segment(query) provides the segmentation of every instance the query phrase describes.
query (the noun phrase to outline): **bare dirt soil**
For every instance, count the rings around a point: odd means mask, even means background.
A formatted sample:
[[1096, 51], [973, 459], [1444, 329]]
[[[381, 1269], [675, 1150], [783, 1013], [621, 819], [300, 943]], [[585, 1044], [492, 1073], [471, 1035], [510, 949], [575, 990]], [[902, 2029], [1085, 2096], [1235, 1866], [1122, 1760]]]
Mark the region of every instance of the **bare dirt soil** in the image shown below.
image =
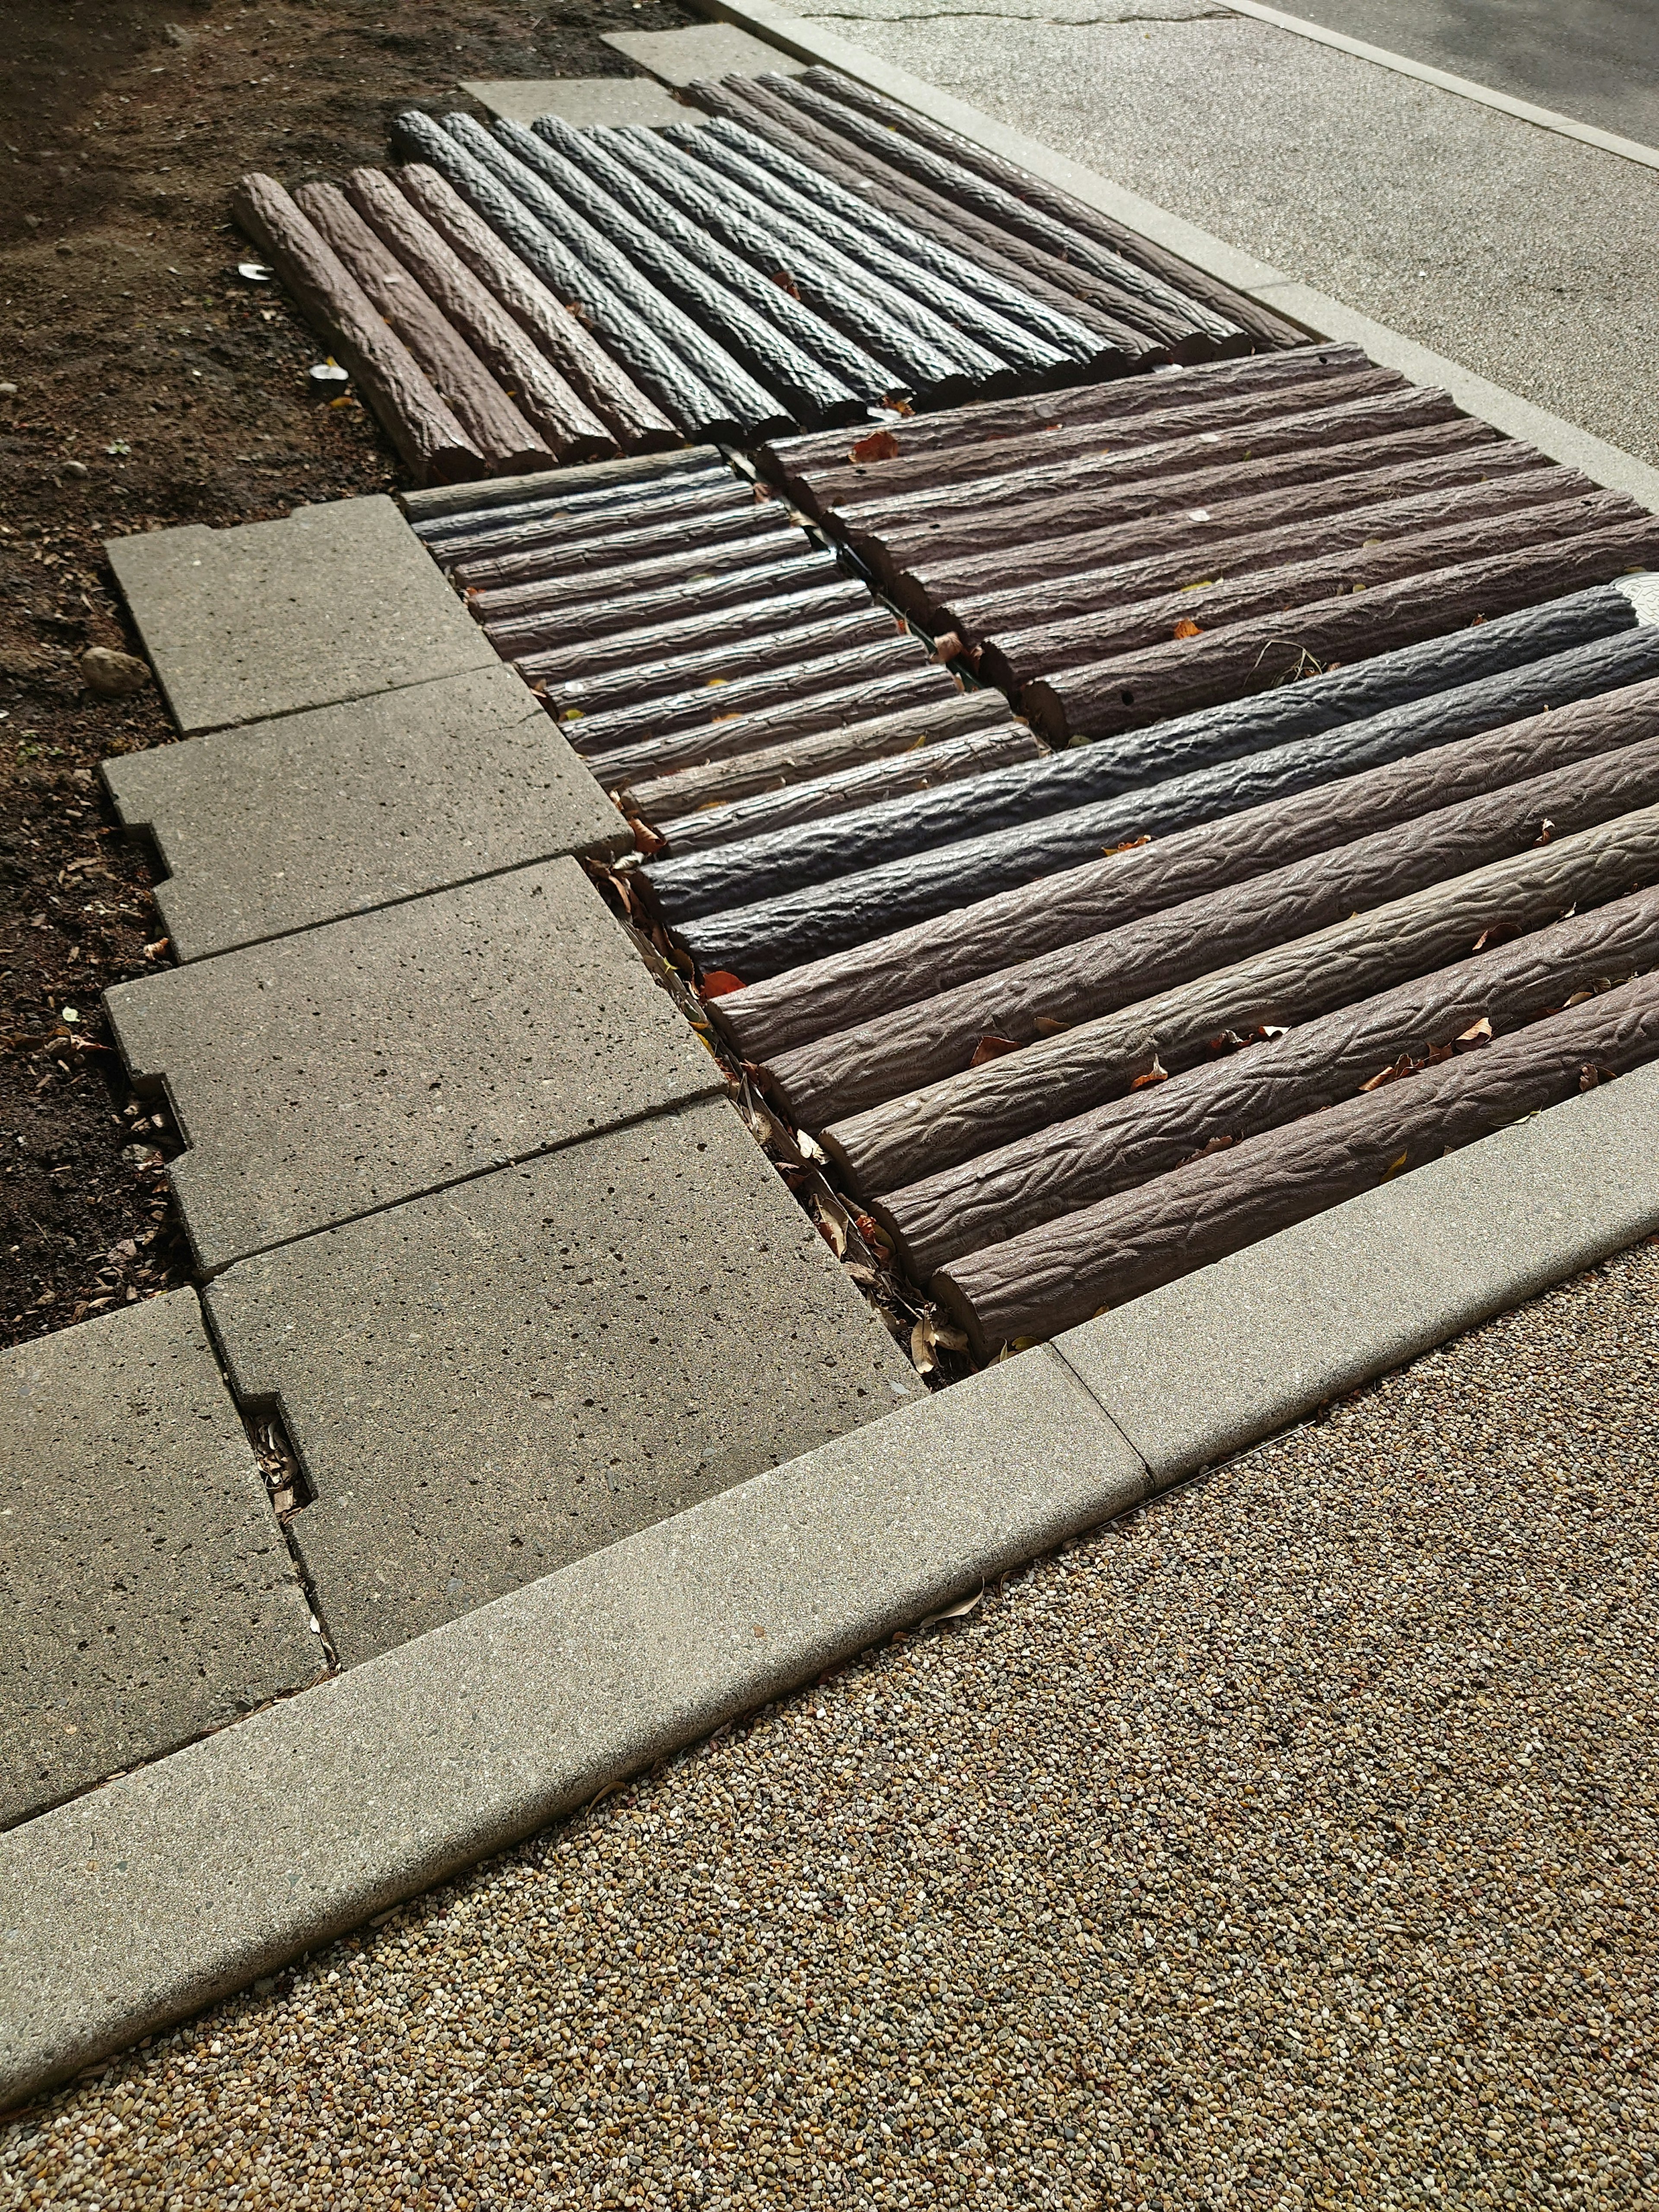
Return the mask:
[[173, 1134], [126, 1084], [100, 1010], [101, 990], [165, 961], [147, 856], [118, 830], [96, 770], [103, 757], [174, 738], [154, 687], [118, 702], [95, 697], [82, 678], [79, 657], [92, 645], [137, 651], [101, 550], [106, 538], [188, 522], [220, 526], [282, 515], [298, 504], [389, 489], [398, 480], [392, 450], [356, 403], [313, 408], [303, 377], [319, 349], [280, 295], [236, 276], [251, 250], [229, 222], [229, 191], [253, 168], [293, 184], [387, 158], [387, 121], [402, 106], [456, 106], [460, 78], [633, 74], [599, 33], [699, 21], [674, 0], [553, 0], [553, 4], [434, 6], [370, 0], [0, 0], [0, 1342], [15, 1342], [187, 1279], [188, 1259], [160, 1170]]

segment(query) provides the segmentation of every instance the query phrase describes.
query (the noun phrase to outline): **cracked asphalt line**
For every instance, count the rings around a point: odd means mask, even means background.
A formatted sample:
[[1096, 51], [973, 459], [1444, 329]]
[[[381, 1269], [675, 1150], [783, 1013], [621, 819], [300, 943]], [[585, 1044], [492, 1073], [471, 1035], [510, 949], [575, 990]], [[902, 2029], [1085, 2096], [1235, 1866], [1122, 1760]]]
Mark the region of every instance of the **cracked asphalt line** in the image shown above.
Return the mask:
[[1650, 1243], [1341, 1403], [1325, 1417], [1035, 1567], [957, 1623], [884, 1647], [502, 1857], [106, 2069], [12, 2126], [0, 2154], [0, 2202], [83, 2212], [183, 2207], [951, 2206], [1638, 2206], [1657, 2203], [1655, 1601], [1659, 1595], [1659, 1243]]

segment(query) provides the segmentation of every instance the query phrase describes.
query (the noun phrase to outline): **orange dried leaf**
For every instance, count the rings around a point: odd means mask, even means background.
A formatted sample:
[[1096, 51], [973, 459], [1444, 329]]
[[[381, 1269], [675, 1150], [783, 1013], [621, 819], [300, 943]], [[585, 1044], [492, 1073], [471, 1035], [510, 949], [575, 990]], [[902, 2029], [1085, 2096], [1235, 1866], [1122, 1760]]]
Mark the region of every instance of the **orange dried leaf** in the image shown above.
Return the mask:
[[1155, 1053], [1150, 1069], [1133, 1080], [1130, 1085], [1131, 1091], [1137, 1091], [1158, 1085], [1169, 1079], [1168, 1072], [1163, 1068], [1161, 1063]]
[[969, 1067], [975, 1067], [1021, 1048], [1016, 1041], [993, 1035], [988, 1035], [981, 1037], [969, 1062]]
[[855, 465], [878, 462], [896, 458], [901, 450], [895, 431], [883, 427], [854, 443], [849, 451], [849, 459]]
[[700, 986], [700, 994], [706, 1000], [729, 994], [745, 988], [741, 979], [731, 971], [716, 970], [705, 973]]
[[1172, 635], [1176, 639], [1188, 639], [1201, 635], [1200, 626], [1188, 617], [1183, 617], [1175, 624]]

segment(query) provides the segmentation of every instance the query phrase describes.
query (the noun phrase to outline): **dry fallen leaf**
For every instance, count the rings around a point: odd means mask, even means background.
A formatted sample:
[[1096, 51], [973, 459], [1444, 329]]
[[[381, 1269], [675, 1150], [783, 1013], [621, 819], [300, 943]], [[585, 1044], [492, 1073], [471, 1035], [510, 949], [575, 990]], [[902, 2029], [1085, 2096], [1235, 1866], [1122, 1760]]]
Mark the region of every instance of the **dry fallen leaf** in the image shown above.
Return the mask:
[[934, 1355], [937, 1349], [964, 1350], [968, 1345], [964, 1332], [941, 1322], [930, 1315], [925, 1314], [913, 1324], [910, 1340], [910, 1355], [918, 1372], [925, 1375], [935, 1370], [938, 1364]]
[[1474, 1049], [1491, 1040], [1492, 1034], [1492, 1024], [1488, 1018], [1481, 1018], [1459, 1035], [1455, 1041], [1455, 1049], [1462, 1050]]
[[882, 427], [854, 443], [849, 451], [848, 459], [856, 465], [896, 459], [901, 451], [895, 431]]
[[1073, 1025], [1053, 1017], [1038, 1016], [1034, 1018], [1033, 1026], [1040, 1036], [1049, 1036], [1065, 1034]]
[[1129, 1087], [1132, 1091], [1159, 1085], [1170, 1079], [1155, 1053], [1150, 1069], [1146, 1073], [1133, 1079]]
[[1581, 1092], [1589, 1091], [1615, 1079], [1615, 1070], [1587, 1063], [1580, 1071], [1578, 1087]]
[[1179, 640], [1188, 639], [1201, 635], [1200, 626], [1188, 617], [1183, 617], [1175, 624], [1172, 634], [1175, 638]]
[[963, 641], [957, 631], [951, 630], [936, 635], [933, 647], [933, 658], [942, 664], [959, 656], [963, 651]]
[[641, 817], [629, 815], [627, 818], [637, 848], [645, 857], [654, 857], [666, 850], [667, 841]]
[[981, 1037], [975, 1049], [969, 1064], [970, 1067], [976, 1067], [1021, 1048], [1015, 1041], [995, 1035], [988, 1035]]
[[701, 996], [706, 1000], [729, 994], [745, 988], [741, 979], [731, 971], [714, 970], [705, 972], [699, 988]]

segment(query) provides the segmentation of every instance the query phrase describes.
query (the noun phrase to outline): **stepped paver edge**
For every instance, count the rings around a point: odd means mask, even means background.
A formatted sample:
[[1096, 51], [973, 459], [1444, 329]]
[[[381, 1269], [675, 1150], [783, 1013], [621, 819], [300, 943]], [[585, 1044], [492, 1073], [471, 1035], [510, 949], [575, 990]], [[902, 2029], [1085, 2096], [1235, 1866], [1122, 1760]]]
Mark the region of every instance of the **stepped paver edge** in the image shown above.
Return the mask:
[[1394, 368], [1416, 381], [1444, 388], [1463, 410], [1659, 513], [1659, 469], [1304, 283], [939, 88], [768, 0], [695, 0], [703, 13], [749, 31], [794, 58], [832, 68], [1049, 181], [1319, 337], [1361, 344], [1379, 365]]
[[1659, 1230], [1659, 1066], [1589, 1091], [916, 1405], [892, 1413], [0, 1837], [0, 2103], [14, 2105], [582, 1804], [606, 1788], [1036, 1553], [1127, 1510], [1170, 1481], [1274, 1433], [1320, 1404]]

